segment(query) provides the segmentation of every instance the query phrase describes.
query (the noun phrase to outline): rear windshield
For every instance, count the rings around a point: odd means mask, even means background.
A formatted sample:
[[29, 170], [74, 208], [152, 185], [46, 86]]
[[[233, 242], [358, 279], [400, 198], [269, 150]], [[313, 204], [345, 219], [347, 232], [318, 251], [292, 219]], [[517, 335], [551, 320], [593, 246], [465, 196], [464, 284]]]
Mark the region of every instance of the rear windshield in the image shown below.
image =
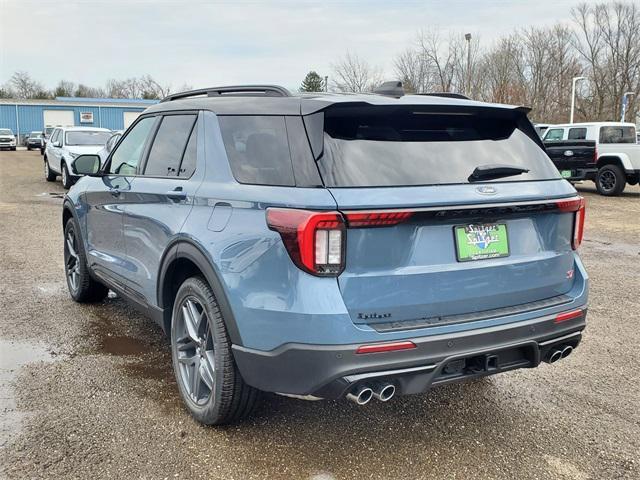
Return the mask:
[[[325, 110], [324, 133], [324, 153], [318, 160], [319, 171], [327, 187], [407, 186], [469, 183], [469, 177], [477, 166], [499, 164], [528, 169], [528, 173], [501, 178], [494, 181], [521, 181], [559, 179], [558, 171], [538, 144], [518, 124], [511, 112], [488, 109], [438, 111], [408, 107], [358, 107], [335, 107]], [[533, 128], [529, 125], [530, 134], [535, 135]]]
[[600, 136], [599, 141], [604, 144], [619, 143], [636, 143], [636, 136], [635, 128], [631, 126], [604, 126], [600, 128]]
[[111, 136], [111, 132], [95, 131], [72, 131], [66, 133], [66, 145], [71, 146], [78, 146], [82, 145], [97, 146], [104, 145]]

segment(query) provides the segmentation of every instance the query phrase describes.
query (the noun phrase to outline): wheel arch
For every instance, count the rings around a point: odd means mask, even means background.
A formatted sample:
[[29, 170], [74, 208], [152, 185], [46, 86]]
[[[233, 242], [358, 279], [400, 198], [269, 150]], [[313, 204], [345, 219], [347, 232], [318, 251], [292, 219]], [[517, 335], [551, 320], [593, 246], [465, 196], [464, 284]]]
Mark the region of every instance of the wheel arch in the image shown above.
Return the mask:
[[64, 229], [68, 220], [75, 217], [74, 209], [70, 202], [68, 200], [63, 203], [62, 220], [62, 228]]
[[599, 169], [606, 165], [616, 165], [624, 170], [630, 168], [630, 162], [627, 156], [623, 154], [613, 153], [615, 154], [604, 154], [598, 158], [597, 164], [596, 164]]
[[186, 239], [180, 239], [171, 244], [165, 251], [161, 261], [161, 266], [159, 270], [156, 292], [158, 305], [163, 312], [162, 327], [167, 335], [170, 331], [173, 303], [178, 289], [182, 282], [193, 275], [203, 275], [213, 292], [223, 317], [228, 333], [233, 344], [242, 345], [240, 336], [236, 321], [220, 278], [208, 256], [200, 246]]

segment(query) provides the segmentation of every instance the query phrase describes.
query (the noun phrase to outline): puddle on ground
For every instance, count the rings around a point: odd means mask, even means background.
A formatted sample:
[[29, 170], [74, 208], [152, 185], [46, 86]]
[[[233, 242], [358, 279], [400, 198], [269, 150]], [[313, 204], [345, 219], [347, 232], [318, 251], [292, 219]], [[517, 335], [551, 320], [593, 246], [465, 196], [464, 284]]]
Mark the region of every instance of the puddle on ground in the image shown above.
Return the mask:
[[619, 254], [636, 256], [640, 255], [640, 246], [638, 245], [619, 242], [614, 242], [606, 241], [601, 239], [593, 238], [585, 238], [584, 241], [589, 244], [593, 247], [599, 250], [608, 252], [613, 253], [619, 253]]
[[140, 340], [127, 336], [111, 335], [107, 335], [102, 338], [98, 353], [120, 356], [135, 355], [140, 355], [145, 353], [148, 349]]
[[63, 199], [64, 197], [64, 193], [60, 192], [42, 192], [44, 193], [37, 194], [36, 197], [43, 197], [48, 198]]
[[0, 339], [0, 448], [9, 443], [19, 433], [25, 413], [16, 410], [15, 395], [15, 387], [13, 383], [19, 372], [20, 368], [29, 363], [54, 361], [55, 354], [42, 343], [29, 343]]

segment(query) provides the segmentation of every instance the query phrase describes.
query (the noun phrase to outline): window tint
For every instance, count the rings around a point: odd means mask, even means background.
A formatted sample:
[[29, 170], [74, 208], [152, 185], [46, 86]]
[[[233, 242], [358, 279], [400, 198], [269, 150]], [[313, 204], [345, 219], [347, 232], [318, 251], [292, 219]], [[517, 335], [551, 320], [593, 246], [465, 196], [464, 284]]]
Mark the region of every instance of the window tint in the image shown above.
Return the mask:
[[151, 176], [176, 176], [178, 171], [187, 142], [193, 126], [196, 119], [196, 115], [168, 115], [163, 118], [152, 145], [145, 168], [144, 175]]
[[219, 116], [219, 122], [225, 147], [233, 174], [239, 183], [290, 186], [295, 185], [284, 117], [278, 116]]
[[555, 141], [562, 140], [564, 131], [563, 129], [549, 129], [545, 137], [545, 141]]
[[635, 129], [631, 126], [604, 126], [600, 128], [600, 137], [599, 139], [600, 143], [636, 143], [635, 134]]
[[138, 122], [130, 132], [123, 139], [112, 154], [109, 172], [113, 174], [128, 175], [134, 175], [136, 171], [145, 146], [146, 140], [153, 125], [156, 119], [155, 117], [146, 117]]
[[452, 111], [418, 109], [414, 107], [331, 107], [325, 111], [324, 153], [317, 163], [326, 187], [361, 187], [460, 184], [470, 182], [469, 178], [478, 166], [500, 164], [526, 169], [525, 173], [497, 179], [501, 182], [558, 179], [558, 172], [545, 153], [527, 131], [535, 134], [526, 120], [501, 111], [468, 109]]
[[188, 178], [194, 173], [196, 165], [197, 155], [197, 125], [193, 129], [185, 150], [183, 158], [180, 167], [178, 176]]
[[105, 145], [111, 134], [110, 132], [96, 131], [71, 131], [66, 133], [66, 140], [65, 144], [71, 146], [79, 146], [83, 145], [96, 146]]
[[571, 140], [582, 140], [586, 139], [587, 129], [588, 128], [570, 128], [568, 134], [568, 139]]

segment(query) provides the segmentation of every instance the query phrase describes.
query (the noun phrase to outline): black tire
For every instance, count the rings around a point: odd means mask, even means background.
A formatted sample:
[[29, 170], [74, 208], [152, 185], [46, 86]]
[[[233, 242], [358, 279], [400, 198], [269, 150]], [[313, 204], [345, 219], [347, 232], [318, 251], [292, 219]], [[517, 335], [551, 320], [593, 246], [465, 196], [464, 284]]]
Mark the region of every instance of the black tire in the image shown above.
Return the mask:
[[50, 168], [48, 162], [48, 160], [45, 156], [44, 163], [44, 169], [45, 179], [50, 182], [51, 182], [55, 181], [57, 176]]
[[598, 193], [605, 196], [618, 196], [624, 191], [626, 184], [626, 179], [623, 170], [618, 165], [608, 164], [600, 168], [597, 173], [595, 181]]
[[73, 184], [73, 182], [68, 170], [66, 163], [62, 162], [61, 169], [62, 184], [65, 189], [70, 189]]
[[[177, 293], [172, 314], [171, 337], [171, 346], [174, 371], [181, 397], [191, 415], [199, 422], [209, 425], [220, 425], [237, 421], [249, 415], [257, 403], [259, 391], [245, 383], [235, 363], [231, 349], [231, 342], [227, 333], [225, 323], [214, 295], [206, 280], [199, 275], [188, 279], [181, 285]], [[184, 314], [193, 310], [189, 306], [193, 306], [200, 317]], [[188, 321], [186, 315], [192, 319], [191, 330], [185, 328]]]
[[82, 242], [79, 236], [79, 230], [74, 219], [70, 218], [65, 225], [64, 234], [64, 261], [65, 275], [70, 295], [75, 302], [82, 303], [98, 302], [102, 300], [108, 295], [108, 288], [95, 280], [90, 275]]
[[11, 149], [12, 151], [16, 151], [16, 148], [18, 147], [12, 147]]
[[30, 151], [31, 149], [32, 148], [28, 146], [27, 149], [27, 151]]

